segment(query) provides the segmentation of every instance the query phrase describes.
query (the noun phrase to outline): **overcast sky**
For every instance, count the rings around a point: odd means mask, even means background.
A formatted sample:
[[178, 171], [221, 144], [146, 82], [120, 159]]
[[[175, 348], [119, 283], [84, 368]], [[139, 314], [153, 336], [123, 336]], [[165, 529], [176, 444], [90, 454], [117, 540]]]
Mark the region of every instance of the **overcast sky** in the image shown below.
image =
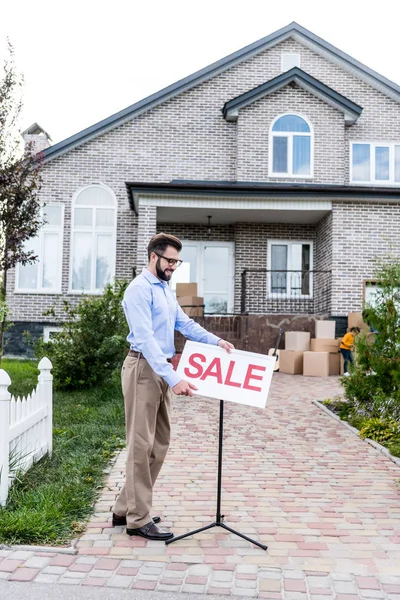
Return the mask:
[[319, 0], [204, 0], [197, 2], [190, 0], [69, 0], [65, 2], [54, 0], [3, 0], [0, 15], [0, 59], [2, 64], [6, 51], [7, 35], [15, 48], [17, 67], [25, 76], [24, 101], [21, 130], [37, 122], [49, 133], [55, 143], [81, 130], [213, 62], [295, 21], [400, 85], [399, 36], [398, 28], [400, 12], [396, 0], [381, 0], [378, 4], [355, 0], [336, 0], [330, 3]]

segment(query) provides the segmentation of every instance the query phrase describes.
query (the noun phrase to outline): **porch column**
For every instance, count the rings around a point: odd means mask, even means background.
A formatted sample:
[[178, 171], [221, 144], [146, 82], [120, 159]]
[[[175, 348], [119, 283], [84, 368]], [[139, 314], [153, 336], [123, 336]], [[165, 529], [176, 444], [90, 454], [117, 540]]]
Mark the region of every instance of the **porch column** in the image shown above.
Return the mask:
[[137, 274], [140, 274], [141, 270], [148, 264], [147, 247], [151, 237], [156, 233], [157, 227], [157, 206], [139, 205], [138, 212], [137, 243], [137, 257], [136, 264]]

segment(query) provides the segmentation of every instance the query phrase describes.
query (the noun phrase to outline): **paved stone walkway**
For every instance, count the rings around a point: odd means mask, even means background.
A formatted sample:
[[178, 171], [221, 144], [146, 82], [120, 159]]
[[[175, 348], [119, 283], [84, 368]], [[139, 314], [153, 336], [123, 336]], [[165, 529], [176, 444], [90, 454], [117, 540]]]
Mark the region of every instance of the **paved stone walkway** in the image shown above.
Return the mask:
[[[354, 600], [359, 597], [394, 600], [400, 600], [400, 468], [313, 404], [311, 400], [331, 397], [341, 391], [338, 378], [310, 378], [278, 374], [274, 376], [271, 393], [265, 411], [225, 402], [225, 422], [222, 507], [228, 525], [268, 545], [266, 552], [222, 529], [216, 528], [170, 545], [128, 537], [122, 528], [113, 528], [110, 521], [112, 506], [124, 479], [125, 451], [117, 458], [87, 530], [77, 544], [78, 555], [15, 550], [0, 550], [0, 579], [178, 592], [189, 592], [292, 600], [321, 599]], [[171, 528], [176, 535], [210, 523], [215, 519], [218, 417], [219, 403], [213, 400], [176, 398], [174, 402], [173, 438], [170, 450], [156, 487], [154, 513], [162, 516], [164, 525]]]

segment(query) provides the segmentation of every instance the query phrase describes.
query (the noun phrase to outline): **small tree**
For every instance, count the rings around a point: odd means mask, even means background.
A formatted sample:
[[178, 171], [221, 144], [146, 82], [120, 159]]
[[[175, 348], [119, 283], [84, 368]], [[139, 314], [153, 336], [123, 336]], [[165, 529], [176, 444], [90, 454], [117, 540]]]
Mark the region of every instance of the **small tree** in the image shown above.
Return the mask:
[[16, 71], [14, 60], [14, 52], [10, 43], [8, 49], [8, 58], [4, 63], [3, 77], [0, 81], [0, 269], [2, 276], [0, 291], [0, 299], [2, 307], [0, 314], [0, 361], [3, 353], [4, 337], [7, 315], [6, 296], [7, 272], [19, 262], [23, 265], [33, 262], [38, 258], [31, 251], [26, 249], [25, 242], [36, 235], [42, 224], [39, 199], [41, 157], [35, 154], [33, 145], [28, 144], [22, 154], [17, 128], [22, 106], [19, 92], [22, 86], [23, 80]]
[[366, 305], [363, 312], [363, 318], [376, 333], [371, 336], [363, 333], [355, 341], [357, 358], [351, 377], [345, 378], [343, 382], [347, 398], [354, 406], [360, 416], [400, 420], [400, 263], [398, 259], [390, 257], [377, 263], [375, 275], [378, 284], [375, 299], [373, 304]]
[[[64, 303], [66, 318], [59, 322], [61, 329], [50, 342], [39, 341], [35, 347], [35, 352], [38, 359], [46, 355], [51, 361], [53, 365], [54, 386], [59, 389], [79, 389], [101, 385], [115, 369], [121, 366], [128, 346], [126, 339], [128, 332], [128, 328], [121, 304], [123, 296], [127, 283], [117, 281], [114, 286], [108, 285], [101, 296], [91, 296], [83, 298], [75, 307], [66, 301]], [[54, 318], [54, 311], [51, 311]]]

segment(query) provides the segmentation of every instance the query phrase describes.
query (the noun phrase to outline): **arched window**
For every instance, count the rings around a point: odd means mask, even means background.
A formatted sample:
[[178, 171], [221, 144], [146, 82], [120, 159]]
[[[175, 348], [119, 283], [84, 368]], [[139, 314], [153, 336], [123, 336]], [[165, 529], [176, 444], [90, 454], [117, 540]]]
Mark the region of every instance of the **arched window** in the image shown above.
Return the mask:
[[308, 177], [312, 176], [313, 135], [310, 124], [301, 116], [294, 114], [286, 114], [277, 118], [272, 124], [270, 138], [270, 174], [274, 176], [297, 177]]
[[116, 220], [116, 211], [117, 205], [115, 197], [110, 189], [100, 184], [86, 186], [76, 194], [73, 203], [71, 257], [70, 292], [99, 293], [104, 289], [105, 285], [112, 282], [115, 272]]

